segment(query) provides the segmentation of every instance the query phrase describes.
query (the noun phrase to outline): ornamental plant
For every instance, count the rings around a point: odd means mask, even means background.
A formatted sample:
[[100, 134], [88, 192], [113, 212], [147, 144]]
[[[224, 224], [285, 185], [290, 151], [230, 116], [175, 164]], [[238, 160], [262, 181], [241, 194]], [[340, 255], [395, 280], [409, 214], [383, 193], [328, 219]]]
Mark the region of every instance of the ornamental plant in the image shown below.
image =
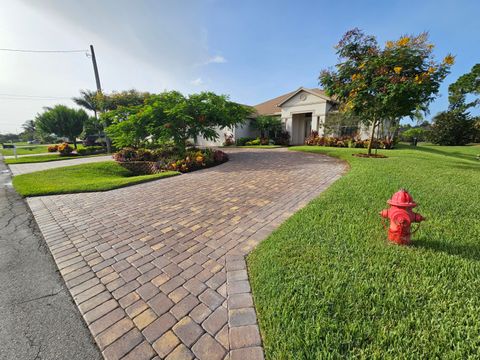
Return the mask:
[[430, 140], [434, 143], [440, 145], [452, 146], [459, 145], [466, 145], [474, 139], [475, 127], [474, 119], [467, 114], [459, 111], [446, 111], [438, 114], [432, 119], [433, 121], [432, 130], [430, 136]]
[[[480, 62], [472, 67], [471, 71], [459, 77], [456, 82], [452, 83], [449, 87], [449, 94], [450, 110], [455, 110], [463, 112], [467, 111], [480, 105]], [[467, 101], [468, 96], [473, 97], [472, 101]]]
[[84, 123], [88, 120], [88, 116], [84, 110], [69, 108], [63, 105], [57, 105], [52, 108], [46, 106], [43, 113], [37, 115], [35, 119], [35, 125], [42, 134], [54, 134], [59, 137], [67, 137], [73, 144], [76, 150], [77, 146], [76, 138], [82, 133]]
[[107, 112], [103, 116], [108, 118], [107, 122], [112, 124], [107, 128], [107, 132], [113, 140], [114, 144], [120, 147], [132, 146], [136, 147], [143, 146], [148, 143], [160, 143], [172, 140], [179, 154], [184, 155], [190, 139], [195, 139], [201, 135], [208, 140], [216, 140], [218, 136], [217, 129], [222, 130], [243, 122], [253, 112], [251, 108], [229, 101], [227, 96], [206, 92], [186, 96], [176, 91], [169, 91], [157, 95], [153, 95], [146, 99], [143, 105], [120, 107], [116, 110]]
[[59, 145], [58, 146], [58, 152], [59, 152], [61, 156], [66, 156], [71, 154], [73, 150], [73, 148], [67, 143], [63, 143]]
[[385, 127], [388, 121], [399, 121], [400, 118], [408, 116], [413, 118], [420, 112], [428, 112], [428, 106], [435, 97], [439, 90], [440, 84], [449, 72], [455, 58], [449, 54], [441, 61], [436, 61], [433, 55], [434, 44], [429, 43], [427, 33], [411, 36], [406, 35], [395, 41], [387, 41], [384, 47], [380, 46], [374, 36], [365, 34], [360, 30], [356, 28], [347, 32], [336, 46], [339, 61], [334, 70], [323, 70], [319, 77], [320, 84], [325, 88], [327, 94], [340, 102], [340, 111], [348, 116], [358, 117], [362, 122], [371, 127], [371, 133], [368, 151], [370, 156], [376, 130], [382, 123]]

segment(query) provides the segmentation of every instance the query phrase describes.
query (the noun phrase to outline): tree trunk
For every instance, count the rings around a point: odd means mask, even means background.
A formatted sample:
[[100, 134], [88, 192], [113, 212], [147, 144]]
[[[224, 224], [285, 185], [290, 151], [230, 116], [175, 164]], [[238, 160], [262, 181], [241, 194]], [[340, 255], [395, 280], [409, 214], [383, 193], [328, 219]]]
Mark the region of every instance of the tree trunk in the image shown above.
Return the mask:
[[391, 135], [390, 140], [392, 143], [392, 144], [396, 141], [396, 137], [398, 134], [399, 124], [400, 120], [395, 120], [395, 125], [393, 127]]
[[377, 125], [377, 121], [375, 119], [372, 124], [372, 127], [370, 140], [368, 148], [368, 154], [370, 157], [375, 135], [375, 130]]
[[73, 142], [75, 151], [77, 148], [77, 143], [75, 135], [72, 139], [74, 140], [72, 140]]

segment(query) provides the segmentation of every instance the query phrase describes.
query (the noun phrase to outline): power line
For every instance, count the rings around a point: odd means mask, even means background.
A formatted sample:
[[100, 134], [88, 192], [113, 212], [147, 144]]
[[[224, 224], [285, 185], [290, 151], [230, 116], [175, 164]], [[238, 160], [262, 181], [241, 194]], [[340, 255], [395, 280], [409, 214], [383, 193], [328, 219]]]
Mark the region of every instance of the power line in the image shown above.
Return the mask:
[[87, 49], [77, 50], [42, 50], [22, 49], [2, 48], [0, 48], [0, 51], [14, 52], [33, 53], [85, 53], [89, 51]]
[[70, 99], [73, 97], [60, 96], [56, 96], [44, 95], [46, 96], [40, 95], [33, 95], [13, 94], [8, 94], [0, 93], [0, 97], [5, 97], [15, 99], [15, 98], [19, 98], [23, 99], [23, 98], [35, 100], [36, 99]]
[[4, 97], [0, 97], [0, 101], [3, 100], [16, 100], [35, 101], [46, 101], [55, 100], [60, 101], [58, 100], [63, 100], [72, 99], [70, 98], [14, 98]]

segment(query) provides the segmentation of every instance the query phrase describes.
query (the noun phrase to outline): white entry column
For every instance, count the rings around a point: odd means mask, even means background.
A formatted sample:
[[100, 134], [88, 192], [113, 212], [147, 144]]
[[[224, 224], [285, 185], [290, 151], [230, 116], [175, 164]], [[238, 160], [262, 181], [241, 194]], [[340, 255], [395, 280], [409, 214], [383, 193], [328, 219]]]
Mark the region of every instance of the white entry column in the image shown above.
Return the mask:
[[293, 127], [293, 123], [292, 114], [289, 114], [289, 116], [285, 118], [285, 129], [290, 135], [290, 144], [292, 143]]

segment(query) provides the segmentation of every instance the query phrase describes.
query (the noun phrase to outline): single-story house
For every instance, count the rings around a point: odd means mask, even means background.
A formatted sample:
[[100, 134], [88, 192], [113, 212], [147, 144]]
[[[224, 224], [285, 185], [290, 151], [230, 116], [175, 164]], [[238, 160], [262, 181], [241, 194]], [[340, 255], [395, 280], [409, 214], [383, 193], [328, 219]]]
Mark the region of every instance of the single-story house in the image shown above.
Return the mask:
[[[245, 137], [255, 138], [261, 135], [259, 133], [252, 124], [255, 120], [256, 116], [261, 115], [278, 116], [281, 120], [284, 130], [290, 134], [290, 145], [299, 145], [304, 144], [306, 138], [310, 135], [312, 131], [318, 131], [319, 135], [323, 135], [324, 130], [323, 125], [325, 121], [327, 113], [331, 112], [338, 111], [338, 102], [326, 95], [325, 91], [317, 88], [307, 88], [301, 87], [296, 90], [259, 104], [252, 107], [257, 111], [251, 118], [247, 119], [244, 124], [236, 126], [232, 128], [218, 129], [219, 138], [215, 141], [209, 141], [202, 138], [198, 138], [196, 144], [202, 146], [218, 146], [222, 145], [226, 137], [233, 135], [234, 139]], [[338, 129], [336, 136], [351, 135], [355, 134], [363, 139], [367, 139], [370, 135], [367, 127], [359, 125], [358, 127], [345, 129]]]

